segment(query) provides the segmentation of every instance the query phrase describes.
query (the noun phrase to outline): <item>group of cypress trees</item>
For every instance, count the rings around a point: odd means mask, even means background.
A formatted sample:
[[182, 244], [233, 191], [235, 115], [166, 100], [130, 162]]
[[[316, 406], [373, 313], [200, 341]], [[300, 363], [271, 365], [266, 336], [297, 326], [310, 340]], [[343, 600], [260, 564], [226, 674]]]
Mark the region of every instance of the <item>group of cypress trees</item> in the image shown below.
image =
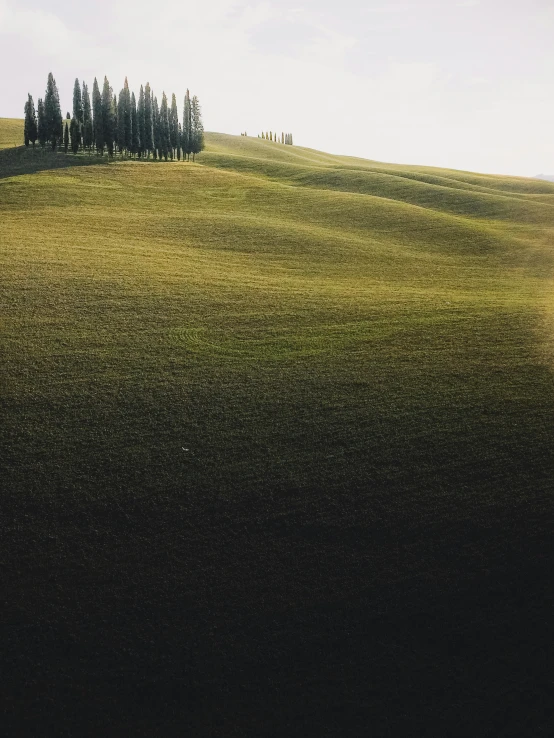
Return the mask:
[[288, 145], [293, 145], [293, 137], [291, 133], [281, 133], [281, 137], [277, 132], [268, 131], [270, 132], [263, 132], [257, 137], [263, 139]]
[[34, 144], [38, 141], [43, 148], [48, 142], [54, 151], [63, 138], [63, 127], [61, 110], [58, 90], [53, 75], [49, 73], [44, 100], [38, 99], [38, 116], [35, 110], [34, 102], [30, 93], [24, 107], [25, 114], [24, 137], [25, 145]]
[[75, 80], [73, 95], [73, 117], [63, 125], [59, 96], [55, 80], [50, 72], [44, 101], [39, 99], [37, 113], [30, 93], [25, 106], [24, 142], [26, 146], [37, 141], [43, 147], [50, 143], [53, 151], [63, 142], [66, 153], [70, 146], [75, 155], [81, 150], [91, 153], [94, 148], [102, 157], [105, 150], [111, 158], [117, 153], [146, 158], [163, 159], [189, 159], [204, 149], [204, 133], [200, 105], [196, 95], [191, 98], [188, 89], [184, 99], [182, 124], [179, 119], [176, 97], [173, 93], [170, 106], [164, 91], [160, 106], [148, 83], [141, 87], [137, 103], [134, 92], [130, 92], [127, 77], [117, 97], [105, 76], [101, 92], [95, 77], [92, 92], [92, 102], [87, 84]]

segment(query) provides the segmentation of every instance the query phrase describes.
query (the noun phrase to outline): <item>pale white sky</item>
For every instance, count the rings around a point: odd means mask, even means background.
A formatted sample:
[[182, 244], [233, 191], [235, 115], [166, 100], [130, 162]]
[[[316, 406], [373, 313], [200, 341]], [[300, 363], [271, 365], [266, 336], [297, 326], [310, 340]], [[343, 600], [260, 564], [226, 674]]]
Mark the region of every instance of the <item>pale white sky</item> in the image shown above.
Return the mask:
[[340, 0], [207, 0], [203, 2], [184, 0], [95, 0], [86, 2], [59, 0], [0, 0], [1, 117], [21, 117], [28, 90], [36, 100], [43, 95], [49, 70], [58, 81], [63, 111], [71, 110], [74, 77], [91, 82], [106, 75], [118, 92], [126, 74], [133, 91], [148, 80], [160, 99], [162, 91], [177, 93], [180, 108], [186, 87], [201, 98], [206, 130], [255, 134], [266, 129], [293, 131], [296, 144], [378, 160], [531, 176], [540, 173], [554, 173], [554, 0]]

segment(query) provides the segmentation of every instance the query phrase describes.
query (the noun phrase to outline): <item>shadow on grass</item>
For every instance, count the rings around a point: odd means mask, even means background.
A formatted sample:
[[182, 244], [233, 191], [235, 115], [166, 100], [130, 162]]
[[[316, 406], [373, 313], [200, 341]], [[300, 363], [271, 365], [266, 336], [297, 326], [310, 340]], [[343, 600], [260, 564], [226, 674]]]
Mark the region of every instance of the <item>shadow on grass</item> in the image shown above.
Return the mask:
[[94, 154], [76, 155], [42, 149], [38, 146], [34, 149], [30, 147], [20, 146], [13, 148], [0, 150], [0, 179], [26, 174], [31, 174], [41, 171], [78, 166], [85, 166], [111, 162], [108, 157], [100, 157]]

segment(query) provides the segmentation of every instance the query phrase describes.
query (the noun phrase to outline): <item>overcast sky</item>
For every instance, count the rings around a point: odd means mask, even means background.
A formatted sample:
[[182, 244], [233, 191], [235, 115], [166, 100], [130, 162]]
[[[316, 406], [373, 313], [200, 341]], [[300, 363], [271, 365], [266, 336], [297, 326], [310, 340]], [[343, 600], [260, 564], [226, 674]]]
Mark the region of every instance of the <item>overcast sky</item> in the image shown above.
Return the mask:
[[73, 82], [76, 76], [92, 85], [93, 78], [106, 76], [118, 92], [126, 74], [133, 91], [148, 80], [160, 99], [163, 90], [176, 93], [180, 103], [187, 87], [201, 99], [206, 130], [254, 135], [263, 130], [293, 131], [296, 144], [378, 160], [531, 176], [540, 173], [554, 173], [554, 0], [340, 0], [194, 0], [111, 0], [75, 1], [0, 0], [0, 58], [1, 70], [0, 117], [22, 117], [27, 91], [36, 99], [43, 95], [48, 71], [53, 72], [59, 86], [63, 111], [71, 110]]

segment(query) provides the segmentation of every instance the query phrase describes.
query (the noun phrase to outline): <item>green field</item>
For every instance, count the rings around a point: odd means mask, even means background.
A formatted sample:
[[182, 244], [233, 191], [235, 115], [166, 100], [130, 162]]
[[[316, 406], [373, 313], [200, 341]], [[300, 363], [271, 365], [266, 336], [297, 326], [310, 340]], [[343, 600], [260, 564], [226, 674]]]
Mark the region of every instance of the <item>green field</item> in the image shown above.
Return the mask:
[[[1, 440], [4, 522], [0, 556], [5, 576], [3, 592], [10, 614], [2, 642], [13, 683], [10, 695], [14, 735], [33, 734], [32, 726], [46, 719], [69, 735], [177, 735], [177, 725], [195, 735], [367, 735], [476, 736], [548, 736], [554, 731], [548, 648], [552, 600], [554, 451], [554, 183], [366, 161], [248, 138], [208, 133], [206, 150], [195, 163], [119, 161], [20, 149], [0, 151], [2, 409]], [[20, 121], [0, 119], [0, 147], [8, 146]]]

